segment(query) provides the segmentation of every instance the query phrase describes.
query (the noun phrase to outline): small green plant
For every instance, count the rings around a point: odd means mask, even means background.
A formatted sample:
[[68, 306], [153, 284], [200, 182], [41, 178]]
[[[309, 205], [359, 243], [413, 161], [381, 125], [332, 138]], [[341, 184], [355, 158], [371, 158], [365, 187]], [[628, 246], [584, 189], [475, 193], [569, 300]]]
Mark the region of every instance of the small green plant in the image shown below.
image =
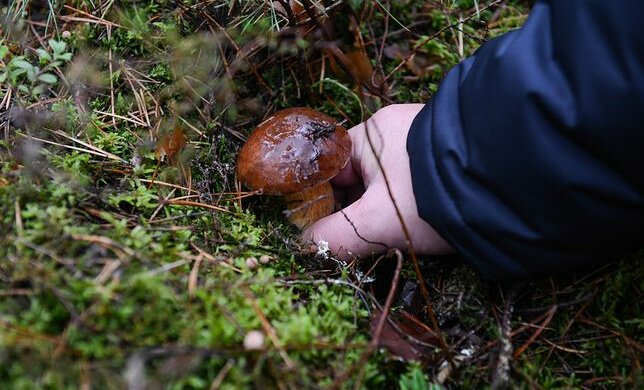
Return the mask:
[[58, 69], [59, 71], [61, 66], [72, 59], [72, 53], [68, 51], [67, 44], [62, 41], [58, 41], [54, 39], [48, 41], [49, 49], [41, 48], [36, 48], [37, 58], [31, 58], [25, 55], [12, 56], [9, 45], [0, 40], [0, 84], [6, 83], [10, 86], [31, 97], [36, 98], [42, 94], [50, 87], [54, 86], [58, 82], [58, 78], [55, 74]]
[[421, 367], [415, 364], [410, 366], [410, 368], [404, 375], [400, 377], [399, 383], [400, 390], [444, 390], [444, 387], [438, 384], [433, 383], [429, 382]]
[[53, 86], [58, 82], [58, 78], [54, 73], [65, 63], [71, 61], [72, 57], [72, 53], [67, 50], [67, 44], [62, 41], [58, 41], [54, 39], [49, 39], [49, 50], [42, 48], [35, 49], [38, 56], [36, 61], [26, 56], [22, 55], [12, 57], [7, 64], [3, 63], [10, 53], [9, 46], [0, 41], [0, 61], [3, 69], [0, 73], [0, 83], [7, 83], [11, 86], [15, 87], [21, 92], [35, 98], [41, 95], [49, 87]]

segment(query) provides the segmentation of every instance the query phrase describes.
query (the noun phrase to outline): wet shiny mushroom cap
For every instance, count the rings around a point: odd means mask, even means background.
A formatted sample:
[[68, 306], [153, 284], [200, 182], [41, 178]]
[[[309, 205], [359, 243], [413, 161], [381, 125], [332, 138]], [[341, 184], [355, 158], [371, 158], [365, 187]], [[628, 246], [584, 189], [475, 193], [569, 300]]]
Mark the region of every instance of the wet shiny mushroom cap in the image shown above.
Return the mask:
[[334, 118], [308, 108], [290, 108], [279, 111], [260, 124], [250, 136], [241, 151], [238, 159], [237, 172], [239, 180], [252, 190], [260, 190], [267, 194], [287, 194], [297, 192], [328, 180], [337, 174], [348, 162], [351, 150], [351, 141], [346, 129], [338, 124]]

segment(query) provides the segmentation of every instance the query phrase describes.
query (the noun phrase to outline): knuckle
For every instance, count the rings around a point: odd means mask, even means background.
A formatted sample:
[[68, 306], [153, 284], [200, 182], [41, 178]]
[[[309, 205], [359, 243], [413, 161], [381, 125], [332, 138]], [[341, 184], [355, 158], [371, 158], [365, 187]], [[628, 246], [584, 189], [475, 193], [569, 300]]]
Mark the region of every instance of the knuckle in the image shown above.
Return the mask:
[[382, 108], [377, 111], [372, 117], [374, 120], [379, 121], [384, 120], [392, 115], [396, 112], [398, 108], [397, 106], [399, 105], [390, 105]]

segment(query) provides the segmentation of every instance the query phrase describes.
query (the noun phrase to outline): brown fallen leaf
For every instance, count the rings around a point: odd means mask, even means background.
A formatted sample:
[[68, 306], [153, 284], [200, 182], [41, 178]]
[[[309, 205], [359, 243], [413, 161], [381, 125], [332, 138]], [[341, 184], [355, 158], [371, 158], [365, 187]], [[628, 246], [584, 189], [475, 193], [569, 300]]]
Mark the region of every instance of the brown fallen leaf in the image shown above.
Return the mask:
[[385, 46], [384, 53], [387, 58], [396, 59], [400, 61], [405, 61], [405, 65], [415, 76], [419, 78], [432, 73], [438, 66], [439, 60], [429, 57], [422, 53], [416, 53], [411, 56], [409, 49], [400, 46], [396, 44]]
[[[414, 360], [422, 362], [430, 361], [434, 359], [434, 349], [439, 346], [438, 339], [433, 331], [419, 320], [412, 315], [401, 310], [389, 315], [389, 319], [385, 323], [380, 338], [379, 347], [387, 349], [394, 356], [405, 361]], [[375, 310], [372, 316], [370, 330], [373, 334], [381, 313], [379, 310]]]
[[330, 50], [326, 52], [329, 54], [330, 66], [331, 70], [338, 79], [344, 81], [352, 81], [356, 85], [360, 85], [364, 83], [370, 84], [373, 71], [373, 68], [368, 57], [364, 52], [358, 51], [352, 51], [345, 53], [339, 50]]
[[166, 157], [173, 165], [177, 162], [177, 158], [180, 152], [184, 149], [187, 140], [181, 127], [177, 126], [172, 133], [167, 134], [161, 137], [157, 145], [155, 150], [157, 158], [161, 161], [164, 161]]

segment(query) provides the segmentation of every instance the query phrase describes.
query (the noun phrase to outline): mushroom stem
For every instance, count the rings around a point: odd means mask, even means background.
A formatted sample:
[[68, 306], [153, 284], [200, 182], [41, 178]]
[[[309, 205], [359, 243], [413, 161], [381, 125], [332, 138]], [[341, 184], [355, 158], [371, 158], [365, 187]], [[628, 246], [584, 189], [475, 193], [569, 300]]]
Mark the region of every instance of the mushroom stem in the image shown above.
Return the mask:
[[334, 209], [334, 199], [332, 187], [329, 182], [324, 182], [315, 186], [305, 189], [301, 191], [285, 195], [285, 199], [287, 207], [286, 215], [289, 220], [301, 230], [309, 226], [318, 220], [332, 213]]

